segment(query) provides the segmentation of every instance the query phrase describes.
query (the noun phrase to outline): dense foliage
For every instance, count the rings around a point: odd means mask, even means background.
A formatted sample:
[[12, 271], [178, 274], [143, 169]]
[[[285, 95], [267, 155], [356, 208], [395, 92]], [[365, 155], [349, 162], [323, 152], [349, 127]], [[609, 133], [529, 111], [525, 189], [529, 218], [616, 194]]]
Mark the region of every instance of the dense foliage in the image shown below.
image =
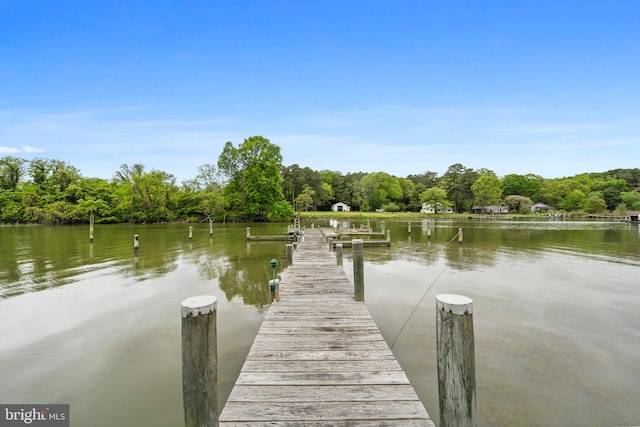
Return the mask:
[[91, 214], [100, 222], [158, 222], [184, 220], [278, 221], [289, 220], [296, 211], [327, 211], [336, 202], [346, 203], [355, 211], [419, 211], [423, 203], [452, 207], [455, 212], [467, 212], [490, 205], [508, 205], [512, 212], [530, 213], [532, 204], [543, 203], [558, 211], [597, 214], [640, 211], [640, 169], [617, 169], [606, 172], [586, 173], [571, 177], [548, 179], [535, 175], [510, 174], [500, 178], [490, 170], [469, 168], [459, 164], [451, 165], [442, 176], [430, 171], [401, 178], [384, 172], [343, 174], [337, 171], [317, 171], [296, 165], [283, 166], [279, 147], [260, 135], [245, 139], [237, 148], [228, 141], [215, 164], [205, 164], [199, 167], [194, 178], [177, 185], [174, 175], [154, 169], [148, 170], [141, 164], [123, 164], [111, 179], [83, 177], [77, 168], [61, 160], [37, 158], [29, 160], [9, 156], [0, 158], [0, 221], [8, 223], [70, 224], [87, 222]]

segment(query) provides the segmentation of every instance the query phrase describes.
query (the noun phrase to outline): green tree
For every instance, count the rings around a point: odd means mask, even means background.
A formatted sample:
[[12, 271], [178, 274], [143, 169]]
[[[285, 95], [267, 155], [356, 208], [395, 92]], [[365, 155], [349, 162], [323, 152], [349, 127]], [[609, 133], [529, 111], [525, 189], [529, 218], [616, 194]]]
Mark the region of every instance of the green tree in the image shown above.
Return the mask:
[[254, 136], [246, 139], [237, 149], [231, 142], [227, 142], [218, 160], [218, 168], [229, 180], [224, 192], [229, 204], [239, 218], [264, 221], [270, 219], [284, 220], [290, 218], [293, 214], [293, 209], [290, 204], [288, 209], [280, 202], [285, 201], [281, 184], [280, 166], [282, 159], [279, 147], [262, 136]]
[[0, 188], [11, 191], [16, 189], [25, 172], [24, 167], [26, 160], [14, 157], [8, 156], [6, 157], [0, 158]]
[[464, 210], [470, 210], [474, 195], [472, 190], [472, 186], [479, 177], [479, 173], [458, 163], [450, 166], [442, 178], [442, 186], [447, 192], [447, 197], [453, 204], [453, 208], [455, 212], [460, 212]]
[[621, 193], [621, 198], [627, 209], [636, 210], [640, 210], [640, 192], [636, 191], [631, 191], [629, 192], [625, 192]]
[[421, 193], [420, 197], [421, 203], [425, 203], [430, 204], [437, 213], [439, 208], [446, 209], [450, 207], [451, 203], [447, 199], [447, 194], [445, 190], [441, 188], [437, 187], [431, 187]]
[[160, 222], [174, 219], [177, 205], [177, 195], [178, 189], [175, 183], [175, 177], [168, 173], [157, 170], [145, 171], [144, 165], [140, 164], [129, 165], [123, 164], [115, 177], [120, 185], [114, 199], [118, 202], [117, 209], [119, 215], [131, 222]]
[[[593, 194], [588, 197], [584, 203], [584, 208], [587, 212], [595, 214], [598, 213], [602, 213], [607, 210], [607, 206], [604, 200], [597, 194]], [[578, 191], [580, 190], [575, 190]]]
[[621, 192], [618, 188], [614, 187], [607, 187], [602, 193], [602, 197], [604, 200], [607, 209], [611, 211], [615, 210], [618, 205], [622, 202]]
[[518, 195], [530, 198], [534, 196], [540, 189], [540, 183], [536, 176], [530, 175], [508, 174], [502, 180], [503, 196]]
[[514, 211], [520, 213], [531, 213], [531, 207], [533, 204], [532, 200], [528, 197], [517, 195], [510, 195], [505, 198], [505, 204], [510, 207], [510, 211]]
[[369, 210], [381, 209], [383, 205], [393, 201], [394, 202], [400, 200], [403, 194], [398, 178], [383, 172], [378, 172], [365, 175], [360, 181], [359, 190], [361, 195]]
[[499, 178], [492, 173], [485, 173], [478, 178], [472, 186], [472, 190], [475, 197], [475, 201], [482, 209], [483, 212], [485, 207], [494, 204], [499, 204], [502, 194], [501, 182]]
[[315, 191], [309, 186], [305, 185], [302, 192], [298, 196], [295, 201], [295, 206], [297, 211], [303, 211], [301, 210], [307, 211], [313, 207], [313, 199], [315, 195]]
[[571, 191], [560, 204], [560, 207], [568, 211], [576, 211], [584, 209], [587, 201], [587, 196], [580, 190], [576, 189]]

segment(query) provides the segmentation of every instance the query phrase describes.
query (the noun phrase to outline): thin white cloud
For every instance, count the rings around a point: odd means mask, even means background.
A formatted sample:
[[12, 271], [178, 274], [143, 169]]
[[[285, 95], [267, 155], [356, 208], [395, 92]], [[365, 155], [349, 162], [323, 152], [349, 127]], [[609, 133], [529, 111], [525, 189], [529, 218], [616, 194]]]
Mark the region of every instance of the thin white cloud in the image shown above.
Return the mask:
[[22, 151], [26, 153], [42, 153], [46, 152], [46, 149], [29, 146], [23, 146]]
[[20, 151], [20, 150], [15, 148], [9, 147], [0, 146], [0, 154], [12, 154], [19, 153]]
[[42, 148], [38, 148], [30, 146], [23, 146], [21, 149], [12, 147], [8, 147], [0, 146], [0, 154], [6, 154], [29, 153], [41, 153], [46, 152], [46, 150]]

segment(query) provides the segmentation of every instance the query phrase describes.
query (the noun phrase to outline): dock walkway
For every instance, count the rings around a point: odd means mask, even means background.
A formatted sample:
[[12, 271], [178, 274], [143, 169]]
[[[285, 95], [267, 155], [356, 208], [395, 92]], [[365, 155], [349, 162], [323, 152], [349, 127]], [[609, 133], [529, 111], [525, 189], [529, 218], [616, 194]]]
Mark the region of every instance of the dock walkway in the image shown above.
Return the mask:
[[304, 239], [294, 254], [293, 264], [283, 272], [280, 287], [280, 301], [271, 306], [255, 339], [237, 381], [219, 418], [219, 426], [301, 426], [322, 425], [345, 426], [435, 426], [363, 303], [354, 301], [353, 287], [342, 267], [338, 266], [319, 230], [306, 230]]

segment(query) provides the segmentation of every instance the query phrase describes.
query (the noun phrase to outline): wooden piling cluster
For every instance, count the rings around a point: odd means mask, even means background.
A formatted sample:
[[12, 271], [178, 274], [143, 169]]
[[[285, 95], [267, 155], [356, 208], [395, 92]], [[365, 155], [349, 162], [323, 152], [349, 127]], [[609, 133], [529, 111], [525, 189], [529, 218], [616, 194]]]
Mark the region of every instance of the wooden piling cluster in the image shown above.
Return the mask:
[[338, 266], [319, 231], [313, 229], [295, 252], [293, 262], [282, 274], [280, 285], [280, 301], [270, 307], [233, 389], [219, 419], [220, 426], [243, 425], [342, 425], [433, 426], [429, 416], [383, 338], [364, 304], [354, 300], [354, 289], [342, 267]]

